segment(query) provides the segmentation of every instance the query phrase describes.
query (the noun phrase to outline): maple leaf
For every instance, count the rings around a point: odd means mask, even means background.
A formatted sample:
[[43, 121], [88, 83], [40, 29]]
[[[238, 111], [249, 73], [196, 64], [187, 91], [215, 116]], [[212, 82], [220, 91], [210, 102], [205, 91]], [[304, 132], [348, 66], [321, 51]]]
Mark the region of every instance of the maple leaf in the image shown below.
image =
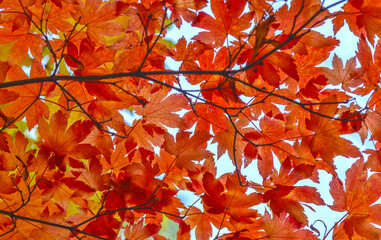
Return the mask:
[[365, 163], [365, 167], [370, 169], [375, 172], [381, 172], [381, 157], [380, 142], [377, 142], [376, 145], [376, 150], [370, 149], [365, 150], [364, 153], [369, 154], [367, 162]]
[[[361, 155], [357, 148], [352, 145], [350, 141], [345, 139], [341, 138], [339, 133], [337, 127], [332, 124], [332, 120], [314, 115], [312, 115], [310, 120], [306, 119], [306, 125], [307, 129], [314, 132], [312, 136], [307, 138], [303, 138], [303, 141], [309, 141], [311, 152], [313, 155], [320, 154], [321, 158], [329, 165], [334, 168], [333, 163], [333, 157], [337, 154], [344, 156], [351, 157], [360, 157]], [[320, 106], [318, 113], [323, 114], [327, 116], [334, 116], [336, 112], [337, 106], [337, 99], [336, 95], [332, 95], [324, 100], [323, 101], [323, 105]], [[334, 103], [332, 104], [324, 104], [325, 103]]]
[[230, 158], [238, 169], [241, 169], [242, 161], [241, 157], [243, 153], [244, 146], [245, 144], [239, 134], [238, 136], [237, 129], [242, 134], [246, 133], [248, 129], [245, 129], [248, 123], [248, 119], [242, 118], [244, 119], [233, 120], [234, 125], [228, 120], [226, 120], [226, 124], [227, 128], [223, 130], [216, 133], [212, 143], [218, 142], [217, 151], [217, 158], [219, 158], [227, 151]]
[[[109, 62], [114, 62], [114, 57], [115, 51], [104, 47], [96, 47], [94, 42], [88, 38], [84, 38], [81, 42], [79, 48], [79, 52], [77, 47], [70, 41], [67, 45], [67, 54], [64, 54], [65, 62], [71, 67], [75, 68], [74, 74], [79, 75], [93, 75], [111, 73], [112, 69], [104, 68], [106, 67], [99, 67]], [[109, 88], [109, 85], [103, 84], [98, 84], [86, 83], [86, 86], [90, 93], [102, 99], [113, 100], [120, 100], [116, 96], [112, 96], [112, 92]], [[96, 93], [94, 88], [102, 88], [102, 91], [98, 90]]]
[[[126, 14], [130, 15], [133, 11], [132, 18], [128, 21], [127, 30], [130, 31], [134, 31], [138, 30], [140, 32], [147, 32], [149, 37], [150, 36], [154, 35], [157, 31], [161, 29], [164, 14], [163, 3], [155, 1], [155, 2], [146, 1], [142, 4], [138, 4], [133, 7], [133, 9], [127, 9]], [[150, 24], [146, 25], [149, 21]]]
[[330, 192], [334, 200], [333, 205], [329, 206], [333, 211], [346, 212], [345, 218], [335, 230], [333, 237], [335, 240], [340, 231], [344, 231], [346, 235], [350, 238], [353, 236], [354, 232], [363, 237], [369, 239], [374, 239], [379, 238], [379, 231], [371, 223], [372, 221], [371, 214], [379, 214], [379, 212], [374, 212], [375, 209], [379, 209], [379, 205], [370, 206], [380, 198], [381, 194], [381, 188], [378, 183], [381, 179], [381, 175], [378, 173], [372, 175], [368, 178], [367, 170], [364, 166], [364, 162], [362, 157], [353, 164], [351, 168], [347, 170], [346, 174], [345, 189], [342, 183], [338, 178], [334, 177], [330, 183]]
[[196, 0], [192, 1], [184, 0], [169, 0], [167, 1], [168, 7], [171, 11], [170, 19], [174, 20], [174, 23], [179, 29], [182, 24], [182, 18], [187, 22], [191, 22], [195, 21], [197, 14], [192, 11], [192, 10], [196, 10], [197, 11], [205, 7], [207, 3], [207, 0]]
[[268, 238], [275, 239], [285, 239], [283, 238], [292, 239], [319, 239], [312, 232], [305, 229], [299, 229], [294, 223], [290, 217], [286, 217], [286, 213], [283, 213], [279, 216], [275, 215], [271, 218], [270, 214], [266, 211], [263, 217], [263, 221], [262, 226], [266, 233]]
[[317, 76], [321, 74], [320, 68], [316, 68], [315, 66], [320, 64], [326, 60], [330, 56], [330, 52], [339, 44], [339, 41], [333, 41], [332, 45], [325, 46], [321, 48], [317, 48], [305, 47], [305, 49], [301, 50], [302, 52], [293, 56], [294, 62], [297, 67], [298, 74], [301, 76], [299, 84], [305, 84], [305, 80], [304, 82], [303, 79], [308, 80], [312, 78], [317, 78]]
[[42, 58], [42, 53], [43, 51], [42, 46], [45, 46], [45, 42], [39, 35], [35, 34], [29, 33], [27, 29], [22, 28], [18, 29], [13, 32], [3, 27], [0, 31], [0, 44], [10, 43], [16, 41], [14, 45], [12, 46], [11, 51], [8, 57], [8, 63], [11, 65], [16, 65], [23, 61], [27, 55], [29, 50], [33, 56], [39, 60]]
[[160, 169], [160, 171], [165, 173], [165, 181], [168, 185], [168, 188], [173, 191], [177, 190], [178, 188], [183, 189], [185, 189], [187, 183], [189, 183], [189, 180], [183, 178], [183, 177], [186, 173], [186, 168], [180, 169], [174, 164], [177, 158], [163, 149], [161, 149], [160, 153], [160, 157], [157, 157], [157, 162]]
[[276, 17], [280, 23], [278, 29], [279, 30], [283, 30], [285, 34], [294, 33], [297, 29], [301, 28], [308, 29], [312, 26], [318, 25], [320, 20], [325, 19], [323, 18], [329, 14], [325, 11], [314, 18], [310, 18], [319, 11], [321, 11], [320, 1], [313, 0], [313, 1], [296, 0], [291, 2], [291, 6], [283, 5], [276, 13]]
[[[282, 164], [279, 173], [275, 170], [271, 175], [270, 180], [267, 180], [263, 184], [271, 190], [267, 190], [263, 195], [264, 201], [268, 201], [270, 207], [275, 214], [279, 216], [284, 211], [288, 213], [299, 222], [307, 225], [307, 217], [304, 213], [303, 207], [299, 202], [313, 203], [319, 205], [323, 205], [324, 202], [316, 188], [305, 186], [293, 186], [299, 181], [311, 177], [314, 169], [313, 165], [302, 164], [292, 169], [289, 159], [286, 159]], [[271, 189], [272, 185], [275, 189]]]
[[[176, 44], [176, 49], [172, 49], [171, 54], [172, 52], [171, 56], [174, 60], [182, 62], [179, 68], [179, 70], [189, 71], [196, 70], [200, 70], [200, 66], [195, 62], [200, 59], [200, 55], [206, 50], [207, 46], [199, 41], [187, 43], [185, 39], [186, 38], [180, 38]], [[197, 81], [198, 76], [196, 75], [186, 75], [186, 77], [191, 84], [196, 83]]]
[[229, 34], [238, 39], [246, 37], [246, 34], [241, 32], [245, 30], [250, 27], [250, 23], [249, 19], [252, 19], [253, 13], [251, 12], [242, 14], [245, 6], [246, 2], [242, 0], [238, 0], [234, 2], [226, 2], [219, 0], [211, 0], [211, 8], [214, 15], [215, 19], [206, 13], [204, 12], [199, 12], [196, 20], [192, 23], [192, 27], [193, 26], [209, 30], [208, 32], [202, 32], [192, 38], [195, 40], [199, 40], [207, 44], [214, 43], [215, 48], [221, 47], [224, 43]]
[[106, 183], [110, 182], [109, 181], [109, 174], [104, 174], [102, 173], [103, 167], [100, 163], [99, 159], [95, 157], [89, 160], [88, 168], [84, 169], [80, 169], [81, 175], [77, 177], [77, 179], [85, 183], [90, 187], [96, 191], [100, 191], [109, 189]]
[[359, 1], [351, 0], [346, 3], [343, 7], [342, 13], [337, 15], [333, 21], [334, 27], [334, 32], [337, 33], [341, 29], [344, 24], [344, 20], [348, 25], [351, 31], [358, 36], [364, 33], [367, 37], [368, 40], [373, 46], [375, 34], [380, 37], [381, 35], [380, 28], [381, 30], [381, 21], [379, 18], [378, 14], [381, 9], [381, 5], [379, 1], [371, 0], [365, 0]]
[[325, 75], [328, 79], [327, 83], [329, 84], [336, 85], [342, 84], [342, 89], [349, 92], [352, 90], [349, 88], [354, 88], [361, 84], [363, 82], [358, 78], [362, 75], [356, 67], [356, 59], [354, 58], [349, 59], [344, 68], [341, 59], [338, 58], [336, 54], [335, 54], [333, 58], [333, 70], [328, 69], [323, 67], [322, 71], [326, 74]]
[[165, 131], [164, 129], [160, 127], [153, 124], [146, 124], [146, 120], [135, 120], [132, 124], [132, 126], [126, 126], [126, 131], [127, 141], [125, 141], [125, 147], [129, 149], [130, 147], [134, 148], [136, 146], [144, 148], [153, 151], [155, 146], [161, 146], [164, 141], [163, 135]]
[[198, 195], [202, 194], [205, 190], [203, 186], [203, 177], [204, 173], [209, 172], [215, 175], [217, 174], [216, 172], [216, 168], [214, 160], [212, 157], [206, 159], [202, 165], [203, 166], [197, 165], [196, 164], [197, 171], [195, 172], [189, 172], [188, 170], [188, 174], [191, 180], [191, 182], [186, 183], [186, 188], [191, 191]]
[[102, 131], [93, 129], [90, 133], [82, 142], [84, 144], [90, 144], [96, 147], [102, 154], [106, 161], [109, 161], [113, 152], [114, 146], [110, 135]]
[[361, 67], [364, 72], [364, 74], [362, 78], [364, 85], [363, 87], [358, 88], [354, 91], [355, 93], [363, 96], [367, 94], [372, 91], [376, 90], [377, 92], [377, 84], [379, 79], [378, 76], [378, 72], [379, 74], [378, 68], [374, 63], [374, 62], [371, 50], [364, 36], [362, 34], [360, 40], [358, 43], [358, 51], [356, 52], [356, 56], [359, 61], [361, 65]]
[[381, 134], [380, 127], [381, 115], [378, 113], [374, 112], [370, 112], [366, 117], [364, 122], [365, 126], [369, 129], [372, 134], [372, 138], [378, 141], [381, 141]]
[[[191, 75], [186, 79], [193, 85], [202, 83], [201, 88], [203, 89], [202, 94], [205, 98], [210, 99], [215, 99], [212, 101], [218, 101], [222, 98], [226, 104], [223, 105], [231, 105], [232, 102], [238, 103], [238, 106], [241, 102], [239, 98], [239, 94], [236, 88], [236, 84], [234, 80], [224, 76], [218, 75], [202, 74], [204, 75]], [[188, 70], [194, 70], [200, 68], [201, 71], [220, 71], [224, 69], [229, 65], [228, 50], [226, 47], [221, 47], [216, 54], [213, 50], [209, 49], [205, 50], [199, 58], [199, 65], [193, 66]]]
[[[39, 193], [42, 201], [45, 202], [54, 199], [55, 203], [60, 207], [64, 209], [67, 209], [70, 203], [70, 197], [76, 197], [80, 198], [82, 197], [86, 198], [91, 196], [94, 192], [94, 190], [82, 181], [76, 180], [75, 176], [70, 172], [66, 174], [59, 170], [59, 169], [50, 170], [49, 177], [42, 175], [42, 177], [38, 183], [38, 188], [43, 192]], [[45, 169], [48, 164], [45, 164]]]
[[79, 22], [87, 27], [86, 31], [89, 37], [100, 43], [105, 43], [104, 35], [108, 36], [112, 36], [120, 34], [124, 30], [119, 22], [111, 21], [117, 17], [116, 12], [117, 14], [117, 1], [107, 3], [102, 6], [102, 0], [92, 0], [84, 2], [79, 0], [74, 6], [75, 12], [71, 13], [74, 19], [80, 19]]
[[195, 228], [196, 238], [198, 239], [205, 240], [209, 239], [212, 234], [212, 226], [210, 222], [209, 215], [200, 211], [197, 207], [192, 207], [188, 212], [188, 216], [185, 220], [186, 223], [190, 223], [189, 224], [192, 230], [193, 229]]
[[250, 208], [262, 202], [262, 198], [261, 194], [256, 193], [246, 194], [247, 188], [241, 187], [238, 180], [236, 176], [227, 175], [226, 184], [226, 192], [221, 182], [214, 177], [212, 173], [206, 172], [203, 177], [203, 184], [206, 193], [202, 197], [204, 203], [204, 207], [207, 212], [215, 214], [220, 214], [225, 212], [231, 219], [238, 221], [243, 221], [245, 218], [245, 222], [251, 222], [258, 217], [257, 211]]
[[326, 171], [332, 174], [332, 175], [336, 175], [336, 173], [334, 169], [324, 161], [322, 160], [318, 161], [313, 155], [311, 152], [309, 145], [310, 143], [307, 141], [303, 141], [303, 139], [300, 143], [296, 141], [294, 144], [295, 154], [294, 156], [290, 156], [290, 159], [292, 159], [292, 162], [297, 166], [301, 164], [304, 164], [316, 166], [317, 169], [321, 169]]
[[45, 15], [44, 21], [45, 20], [47, 28], [50, 32], [54, 34], [58, 34], [60, 32], [66, 32], [72, 30], [73, 27], [68, 20], [70, 18], [72, 10], [72, 7], [67, 5], [66, 4], [62, 5], [61, 0], [53, 0], [51, 5], [50, 3], [48, 8], [43, 9], [39, 8], [33, 9], [33, 14], [36, 16], [41, 16], [41, 13]]
[[[273, 153], [275, 153], [280, 159], [284, 159], [288, 154], [293, 152], [292, 147], [288, 144], [282, 141], [282, 139], [292, 138], [297, 136], [295, 131], [287, 131], [281, 121], [269, 118], [266, 116], [260, 120], [261, 132], [255, 131], [246, 132], [245, 137], [252, 142], [247, 144], [244, 150], [245, 155], [250, 161], [244, 164], [246, 166], [250, 163], [252, 159], [256, 157], [258, 152], [258, 166], [261, 176], [265, 179], [269, 176], [273, 168]], [[260, 146], [256, 146], [252, 144], [252, 143], [259, 145]]]
[[125, 167], [129, 164], [129, 162], [126, 157], [128, 153], [125, 147], [125, 141], [124, 141], [117, 143], [114, 150], [110, 158], [102, 161], [103, 168], [106, 172], [110, 170], [111, 170], [117, 175], [119, 174], [121, 169]]
[[137, 240], [143, 240], [148, 238], [158, 233], [160, 229], [160, 226], [150, 223], [144, 226], [143, 225], [143, 221], [140, 221], [131, 226], [126, 228], [124, 232], [124, 237], [125, 235], [126, 239]]
[[224, 114], [223, 110], [207, 104], [197, 104], [192, 108], [196, 111], [190, 111], [185, 114], [183, 118], [189, 127], [193, 126], [196, 122], [196, 127], [195, 132], [203, 132], [201, 131], [209, 132], [211, 126], [214, 133], [216, 133], [222, 129], [226, 129], [226, 122], [227, 120]]
[[[278, 87], [281, 81], [280, 76], [280, 69], [291, 77], [298, 81], [299, 79], [299, 75], [297, 71], [297, 67], [292, 56], [286, 53], [282, 52], [275, 52], [268, 57], [262, 60], [260, 64], [256, 64], [254, 67], [254, 72], [250, 74], [249, 83], [253, 83], [255, 78], [256, 78], [260, 75], [264, 81], [266, 81], [270, 86]], [[273, 48], [267, 46], [263, 48], [257, 54], [257, 45], [255, 42], [250, 45], [254, 48], [243, 51], [238, 59], [238, 64], [242, 64], [245, 62], [250, 64], [263, 57], [267, 53], [265, 52], [273, 51]]]
[[17, 132], [14, 137], [14, 142], [8, 134], [2, 135], [0, 136], [4, 136], [3, 140], [5, 144], [2, 148], [6, 147], [5, 151], [0, 153], [0, 171], [13, 171], [15, 170], [22, 174], [24, 177], [29, 175], [28, 168], [30, 169], [36, 159], [35, 160], [35, 156], [36, 150], [31, 149], [27, 151], [28, 145], [28, 140], [21, 132]]
[[186, 128], [186, 124], [185, 124], [183, 119], [179, 117], [175, 113], [185, 108], [187, 102], [186, 98], [182, 95], [178, 94], [174, 94], [167, 96], [167, 94], [164, 90], [156, 92], [152, 95], [148, 103], [144, 107], [140, 106], [135, 107], [136, 114], [140, 115], [147, 123], [154, 124], [158, 126], [165, 126], [173, 128], [179, 128], [181, 129]]
[[271, 9], [271, 4], [264, 0], [250, 0], [249, 3], [249, 7], [252, 12], [254, 12], [254, 22], [257, 24], [262, 18], [267, 10], [267, 9]]
[[[18, 117], [22, 117], [26, 116], [27, 124], [29, 129], [32, 129], [39, 121], [42, 117], [49, 118], [49, 110], [45, 102], [41, 99], [41, 95], [46, 95], [52, 91], [55, 86], [51, 84], [47, 83], [47, 84], [36, 83], [31, 85], [12, 89], [14, 93], [19, 96], [7, 106], [2, 112], [7, 116]], [[29, 78], [19, 66], [15, 66], [10, 69], [8, 73], [9, 78], [13, 81]], [[44, 71], [41, 64], [37, 61], [33, 61], [31, 68], [31, 77], [38, 77], [44, 74]]]
[[206, 132], [199, 132], [195, 133], [191, 138], [190, 136], [191, 132], [179, 132], [176, 136], [176, 143], [174, 140], [173, 136], [168, 134], [163, 135], [165, 140], [163, 146], [166, 151], [176, 157], [176, 166], [180, 169], [184, 168], [191, 171], [195, 171], [196, 169], [192, 160], [200, 161], [207, 158], [212, 156], [212, 153], [205, 149], [206, 145], [206, 142], [210, 139], [211, 135]]
[[[326, 47], [333, 46], [339, 43], [339, 41], [332, 37], [324, 38], [322, 34], [316, 31], [312, 31], [314, 30], [311, 31], [307, 33], [302, 36], [298, 43], [302, 43], [308, 46], [310, 46], [316, 48], [321, 48]], [[302, 50], [303, 47], [297, 51], [307, 51], [309, 50], [305, 49]], [[302, 54], [302, 52], [299, 52], [299, 54]]]
[[89, 158], [98, 154], [98, 150], [89, 144], [80, 144], [90, 132], [92, 125], [92, 123], [88, 121], [81, 122], [77, 121], [67, 129], [68, 118], [69, 117], [59, 110], [57, 113], [53, 114], [50, 120], [50, 127], [46, 121], [41, 119], [39, 122], [38, 130], [43, 142], [39, 142], [39, 147], [47, 150], [51, 152], [54, 158], [50, 161], [51, 167], [56, 166], [61, 168], [65, 168], [63, 159], [68, 157], [81, 158]]

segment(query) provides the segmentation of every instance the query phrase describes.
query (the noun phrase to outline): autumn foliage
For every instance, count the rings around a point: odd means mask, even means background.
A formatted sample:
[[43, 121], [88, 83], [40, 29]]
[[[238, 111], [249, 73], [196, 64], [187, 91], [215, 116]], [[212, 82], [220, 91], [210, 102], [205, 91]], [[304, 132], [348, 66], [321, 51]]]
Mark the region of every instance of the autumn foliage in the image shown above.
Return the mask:
[[[269, 0], [0, 0], [0, 239], [191, 239], [268, 239], [380, 239], [381, 205], [377, 203], [381, 195], [381, 41], [381, 0], [322, 1], [316, 0], [293, 0], [287, 3]], [[341, 43], [333, 36], [324, 36], [317, 28], [330, 21], [335, 34], [346, 25], [358, 39], [356, 55], [345, 62], [333, 52]], [[325, 220], [305, 213], [318, 207], [342, 213], [336, 224], [327, 226]], [[337, 156], [342, 156], [340, 164], [348, 167], [344, 179], [337, 171]], [[329, 185], [321, 183], [322, 174], [332, 176]], [[184, 35], [174, 40], [170, 33], [177, 29]], [[324, 188], [331, 194], [328, 200], [317, 189]], [[226, 171], [224, 160], [229, 159], [233, 170]], [[354, 145], [351, 139], [358, 137], [364, 145]], [[330, 68], [320, 65], [328, 59], [332, 59]], [[202, 31], [193, 34], [190, 28]]]

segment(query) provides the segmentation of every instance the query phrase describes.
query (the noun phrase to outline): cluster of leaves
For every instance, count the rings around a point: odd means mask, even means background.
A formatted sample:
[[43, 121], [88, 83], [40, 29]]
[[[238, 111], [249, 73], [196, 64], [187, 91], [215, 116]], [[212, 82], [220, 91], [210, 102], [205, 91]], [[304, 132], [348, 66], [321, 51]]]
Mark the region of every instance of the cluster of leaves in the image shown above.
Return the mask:
[[[142, 239], [166, 239], [161, 229], [166, 218], [178, 224], [177, 239], [189, 239], [193, 229], [198, 240], [212, 237], [212, 226], [217, 227], [217, 239], [310, 239], [327, 238], [331, 233], [334, 239], [379, 239], [381, 231], [375, 224], [381, 225], [381, 205], [374, 203], [381, 197], [381, 47], [374, 39], [381, 36], [381, 3], [377, 0], [358, 0], [340, 1], [327, 5], [318, 0], [294, 0], [274, 10], [274, 0], [109, 0], [0, 0], [0, 237], [8, 239]], [[303, 208], [317, 205], [328, 206], [315, 187], [303, 185], [307, 179], [319, 184], [319, 175], [323, 170], [331, 175], [330, 192], [334, 201], [330, 208], [346, 215], [322, 234], [307, 218]], [[359, 39], [356, 56], [345, 63], [335, 55], [332, 63], [333, 69], [318, 67], [340, 43], [336, 38], [324, 36], [315, 29], [331, 19], [335, 34], [346, 24]], [[166, 38], [169, 28], [181, 28], [186, 23], [203, 30], [190, 40], [182, 37], [175, 44]], [[338, 177], [334, 160], [336, 156], [358, 159], [346, 174], [345, 185]], [[225, 154], [235, 167], [235, 171], [217, 175], [219, 167], [215, 162]], [[361, 151], [342, 135], [357, 134], [372, 146]], [[254, 181], [252, 175], [244, 176], [241, 171], [255, 165], [263, 182]], [[180, 192], [192, 193], [198, 200], [190, 205], [185, 204]], [[133, 112], [134, 121], [126, 122], [121, 111]], [[366, 106], [360, 107], [354, 99], [359, 96], [366, 98]], [[331, 12], [330, 8], [345, 2], [340, 12]], [[166, 64], [168, 58], [178, 63], [177, 69]], [[217, 153], [212, 153], [209, 146], [217, 146]], [[35, 136], [27, 135], [25, 129], [35, 132]], [[280, 169], [274, 168], [274, 163], [280, 162]], [[266, 203], [265, 211], [256, 211]]]

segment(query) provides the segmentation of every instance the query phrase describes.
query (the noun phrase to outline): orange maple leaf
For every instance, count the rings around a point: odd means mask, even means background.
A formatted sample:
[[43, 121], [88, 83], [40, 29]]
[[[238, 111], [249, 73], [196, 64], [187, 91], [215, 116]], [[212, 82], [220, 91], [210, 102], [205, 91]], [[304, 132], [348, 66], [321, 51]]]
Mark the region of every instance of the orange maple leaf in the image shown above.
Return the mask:
[[175, 21], [174, 23], [179, 29], [182, 24], [182, 18], [187, 22], [193, 22], [196, 18], [197, 14], [192, 11], [192, 10], [196, 10], [197, 11], [205, 7], [207, 3], [207, 0], [195, 0], [191, 1], [187, 0], [168, 0], [167, 3], [168, 7], [171, 11], [170, 19]]
[[318, 237], [310, 231], [306, 229], [301, 229], [295, 224], [293, 220], [284, 213], [279, 216], [275, 215], [271, 218], [270, 214], [266, 210], [262, 220], [263, 221], [262, 226], [268, 238], [273, 239], [281, 240], [282, 239], [304, 239], [317, 240]]
[[340, 60], [336, 54], [335, 54], [333, 58], [333, 70], [326, 68], [322, 68], [323, 73], [325, 73], [325, 75], [328, 79], [327, 83], [329, 84], [336, 85], [342, 84], [342, 88], [344, 91], [351, 92], [350, 88], [354, 88], [361, 84], [363, 82], [359, 78], [362, 74], [360, 70], [356, 68], [356, 59], [354, 58], [349, 59], [346, 64], [344, 69], [343, 64], [341, 58]]
[[197, 171], [192, 160], [200, 161], [214, 155], [205, 149], [207, 141], [210, 139], [211, 135], [206, 132], [197, 132], [190, 138], [191, 132], [179, 132], [176, 136], [176, 143], [174, 140], [173, 136], [169, 134], [165, 134], [164, 137], [165, 140], [163, 146], [166, 151], [176, 157], [176, 166], [180, 169], [184, 168], [191, 171]]
[[350, 239], [354, 234], [354, 232], [367, 239], [378, 239], [380, 235], [379, 230], [370, 223], [376, 219], [375, 223], [379, 223], [377, 215], [379, 215], [380, 205], [373, 205], [381, 196], [381, 188], [379, 183], [381, 182], [381, 173], [376, 173], [368, 177], [367, 170], [364, 166], [364, 162], [362, 157], [353, 164], [351, 168], [347, 170], [346, 175], [345, 188], [342, 182], [336, 177], [333, 178], [330, 184], [330, 192], [334, 200], [333, 205], [329, 206], [333, 211], [346, 212], [344, 220], [334, 229], [333, 239], [339, 239], [337, 236], [341, 235], [342, 230]]
[[43, 141], [38, 143], [39, 147], [49, 151], [54, 159], [50, 160], [50, 168], [57, 166], [66, 170], [65, 162], [63, 160], [68, 157], [72, 157], [82, 159], [82, 158], [87, 159], [99, 153], [97, 149], [89, 144], [80, 144], [90, 132], [93, 123], [89, 121], [77, 121], [67, 129], [68, 115], [63, 113], [62, 111], [58, 111], [57, 113], [53, 114], [50, 120], [50, 126], [44, 119], [40, 119], [38, 126], [38, 131]]
[[[45, 102], [42, 100], [41, 96], [49, 93], [54, 90], [55, 86], [54, 84], [46, 83], [36, 83], [26, 86], [21, 86], [17, 88], [12, 89], [14, 93], [18, 95], [18, 98], [14, 99], [3, 111], [6, 116], [18, 117], [20, 118], [26, 116], [27, 124], [29, 129], [32, 129], [39, 121], [42, 117], [49, 118], [49, 109]], [[28, 76], [24, 72], [19, 66], [14, 66], [9, 70], [8, 75], [12, 81], [16, 81], [22, 79], [28, 79]], [[33, 61], [31, 68], [31, 77], [39, 77], [44, 74], [46, 74], [41, 64], [37, 61]]]
[[263, 182], [266, 190], [263, 197], [266, 202], [268, 201], [270, 207], [275, 214], [279, 216], [284, 211], [288, 213], [299, 222], [308, 225], [307, 217], [304, 213], [303, 207], [299, 202], [313, 203], [319, 205], [324, 205], [324, 202], [316, 188], [307, 186], [294, 186], [298, 181], [311, 177], [315, 167], [311, 165], [302, 164], [292, 169], [289, 159], [286, 159], [282, 164], [279, 173], [275, 170], [271, 175], [270, 179]]
[[381, 10], [381, 3], [376, 0], [363, 0], [359, 1], [355, 0], [349, 0], [343, 7], [343, 13], [336, 15], [335, 19], [332, 22], [334, 26], [333, 30], [336, 33], [344, 26], [344, 19], [352, 32], [356, 35], [360, 37], [361, 34], [366, 34], [368, 40], [373, 46], [375, 34], [379, 37], [381, 36], [381, 20], [379, 17], [379, 13]]
[[73, 18], [77, 20], [81, 17], [79, 23], [84, 25], [88, 28], [86, 31], [89, 37], [100, 43], [105, 43], [104, 35], [109, 36], [113, 36], [119, 34], [124, 31], [120, 23], [111, 20], [115, 19], [118, 15], [117, 14], [117, 1], [107, 3], [102, 6], [102, 0], [92, 0], [84, 2], [80, 0], [74, 5], [75, 12], [72, 13]]
[[369, 154], [367, 162], [365, 163], [365, 167], [369, 168], [374, 172], [381, 172], [381, 142], [377, 142], [375, 148], [376, 146], [376, 150], [370, 149], [365, 150], [364, 153]]
[[287, 143], [281, 140], [285, 139], [297, 137], [299, 135], [294, 131], [287, 131], [282, 121], [264, 116], [260, 121], [261, 132], [253, 130], [245, 134], [246, 138], [255, 144], [258, 144], [258, 146], [254, 146], [250, 141], [246, 146], [244, 150], [245, 156], [250, 160], [245, 163], [245, 167], [250, 164], [252, 159], [258, 157], [258, 168], [261, 175], [264, 180], [270, 175], [274, 165], [273, 160], [273, 152], [281, 160], [285, 159], [289, 154], [293, 153], [293, 148]]
[[110, 159], [101, 159], [102, 167], [106, 172], [110, 170], [112, 170], [114, 174], [118, 175], [122, 169], [128, 165], [130, 161], [128, 160], [127, 155], [130, 152], [127, 152], [125, 145], [125, 141], [120, 141], [122, 142], [117, 143], [114, 150], [111, 155]]
[[221, 130], [226, 128], [226, 124], [227, 118], [224, 114], [223, 110], [210, 105], [209, 104], [199, 103], [200, 104], [195, 104], [194, 108], [195, 112], [194, 111], [190, 111], [185, 114], [183, 118], [186, 123], [187, 123], [188, 127], [192, 127], [196, 122], [196, 132], [200, 131], [204, 131], [209, 132], [211, 126], [214, 133], [216, 133]]
[[218, 143], [217, 150], [217, 158], [219, 158], [227, 151], [230, 158], [235, 166], [240, 170], [242, 166], [242, 156], [245, 144], [245, 143], [240, 136], [237, 131], [240, 131], [241, 134], [245, 134], [249, 129], [245, 128], [248, 124], [248, 120], [245, 118], [240, 119], [233, 119], [233, 124], [228, 120], [226, 120], [226, 129], [216, 132], [212, 143]]
[[161, 90], [151, 95], [149, 102], [144, 106], [138, 106], [134, 107], [136, 114], [140, 115], [147, 123], [154, 124], [158, 126], [165, 126], [173, 128], [178, 128], [182, 129], [187, 127], [183, 119], [178, 116], [175, 112], [177, 112], [185, 108], [187, 104], [187, 99], [183, 95], [179, 94], [172, 94], [168, 96], [166, 90]]
[[203, 176], [203, 185], [205, 189], [205, 193], [202, 197], [204, 204], [204, 209], [209, 213], [215, 214], [219, 214], [223, 213], [227, 215], [232, 220], [248, 222], [253, 222], [254, 219], [258, 217], [257, 211], [250, 208], [262, 202], [262, 194], [256, 193], [246, 194], [247, 188], [240, 186], [237, 176], [229, 174], [226, 176], [226, 192], [224, 185], [220, 181], [215, 178], [212, 173], [206, 172]]
[[310, 115], [312, 120], [306, 119], [306, 125], [307, 129], [315, 133], [311, 135], [301, 140], [309, 142], [311, 153], [315, 156], [320, 155], [323, 160], [327, 162], [330, 166], [334, 168], [333, 161], [333, 157], [336, 155], [340, 155], [348, 157], [359, 157], [362, 155], [359, 151], [350, 141], [340, 137], [340, 134], [337, 127], [334, 125], [332, 120], [326, 117], [319, 116], [319, 114], [332, 117], [336, 114], [338, 104], [336, 95], [332, 95], [322, 101], [322, 105], [321, 105], [317, 114]]
[[[381, 114], [380, 114], [377, 112], [370, 112], [366, 117], [364, 123], [367, 129], [369, 129], [372, 134], [372, 138], [380, 142], [381, 142]], [[363, 138], [367, 136], [362, 136]]]
[[194, 207], [192, 207], [188, 212], [188, 216], [185, 220], [185, 222], [189, 224], [191, 228], [192, 229], [196, 228], [195, 229], [196, 238], [202, 240], [209, 240], [211, 235], [212, 235], [212, 226], [210, 222], [210, 218], [211, 218], [210, 214], [205, 213], [201, 212], [198, 208]]
[[160, 226], [150, 223], [144, 226], [143, 225], [143, 220], [140, 220], [140, 221], [131, 226], [126, 227], [124, 233], [125, 238], [131, 240], [143, 240], [148, 238], [158, 233], [161, 227], [162, 226]]
[[229, 34], [233, 36], [237, 39], [247, 36], [241, 31], [243, 31], [250, 27], [250, 23], [249, 19], [251, 20], [253, 16], [253, 12], [246, 13], [242, 14], [245, 6], [245, 1], [241, 0], [237, 0], [233, 2], [224, 3], [218, 0], [211, 0], [211, 8], [214, 15], [215, 19], [206, 13], [201, 11], [192, 25], [193, 26], [209, 30], [208, 32], [202, 32], [192, 38], [195, 40], [199, 40], [207, 44], [214, 43], [215, 48], [221, 47], [224, 43]]
[[29, 33], [29, 29], [21, 28], [14, 31], [14, 32], [6, 28], [0, 28], [0, 44], [10, 43], [16, 41], [12, 48], [10, 53], [8, 57], [8, 63], [13, 66], [18, 64], [22, 62], [27, 55], [30, 50], [32, 55], [38, 60], [42, 59], [42, 54], [43, 50], [41, 46], [45, 46], [44, 40], [37, 34]]

